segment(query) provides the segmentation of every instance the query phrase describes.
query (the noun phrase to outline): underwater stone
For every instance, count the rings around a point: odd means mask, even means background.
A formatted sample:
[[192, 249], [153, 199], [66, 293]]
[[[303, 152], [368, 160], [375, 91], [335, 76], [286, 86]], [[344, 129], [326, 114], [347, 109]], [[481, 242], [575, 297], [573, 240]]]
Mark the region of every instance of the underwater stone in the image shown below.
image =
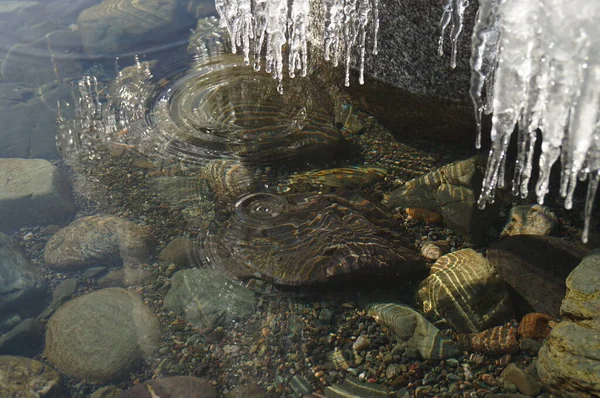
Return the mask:
[[172, 376], [158, 379], [151, 379], [130, 388], [122, 392], [119, 398], [176, 398], [180, 397], [193, 398], [215, 398], [218, 396], [215, 388], [208, 380], [190, 376]]
[[480, 254], [471, 249], [463, 249], [440, 257], [432, 267], [430, 275], [421, 283], [418, 296], [426, 313], [433, 313], [439, 318], [443, 318], [458, 331], [476, 333], [493, 326], [507, 322], [511, 318], [512, 310], [509, 296], [502, 279], [491, 264]]
[[255, 192], [256, 188], [255, 178], [252, 170], [240, 161], [225, 159], [216, 159], [208, 162], [200, 171], [200, 175], [205, 178], [215, 193], [218, 200], [233, 200], [247, 193]]
[[49, 366], [37, 360], [16, 356], [0, 356], [0, 390], [4, 396], [10, 397], [27, 396], [45, 398], [56, 398], [63, 397], [62, 383], [60, 374]]
[[533, 205], [520, 205], [512, 208], [509, 215], [509, 221], [501, 233], [500, 238], [522, 234], [527, 235], [549, 235], [557, 228], [557, 221], [556, 217], [552, 211], [546, 207], [538, 204]]
[[524, 315], [519, 324], [518, 331], [519, 335], [523, 338], [528, 338], [538, 340], [546, 339], [552, 330], [548, 323], [554, 319], [548, 315], [540, 313], [529, 313]]
[[513, 324], [508, 324], [488, 329], [483, 331], [472, 336], [470, 340], [472, 349], [482, 353], [491, 355], [512, 354], [518, 352], [519, 344], [517, 338], [517, 329]]
[[279, 195], [268, 193], [247, 194], [230, 207], [229, 217], [219, 224], [213, 233], [209, 234], [200, 250], [207, 263], [215, 269], [241, 279], [258, 278], [284, 285], [297, 285], [328, 281], [345, 277], [384, 274], [416, 278], [424, 269], [424, 264], [416, 252], [408, 248], [409, 242], [403, 235], [403, 228], [383, 210], [363, 197], [359, 192], [339, 191], [329, 194], [318, 194], [304, 193], [289, 195]]
[[577, 320], [582, 319], [591, 319], [600, 317], [600, 249], [596, 249], [585, 256], [578, 266], [570, 273], [566, 280], [567, 292], [560, 308], [560, 312], [562, 316]]

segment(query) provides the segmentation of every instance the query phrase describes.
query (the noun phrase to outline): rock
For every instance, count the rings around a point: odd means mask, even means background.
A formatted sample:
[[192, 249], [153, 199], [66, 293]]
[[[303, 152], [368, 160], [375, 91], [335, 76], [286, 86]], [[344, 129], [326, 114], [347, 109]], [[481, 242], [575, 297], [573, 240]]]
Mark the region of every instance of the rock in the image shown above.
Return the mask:
[[30, 318], [24, 320], [8, 332], [0, 337], [0, 354], [5, 355], [35, 356], [40, 353], [43, 345], [44, 327], [42, 323], [36, 319]]
[[512, 287], [511, 291], [513, 300], [519, 308], [521, 314], [529, 312], [540, 312], [558, 318], [562, 298], [566, 291], [565, 280], [571, 271], [581, 260], [586, 252], [578, 245], [563, 239], [547, 236], [537, 236], [521, 235], [507, 237], [501, 241], [490, 246], [487, 252], [487, 258], [496, 268], [506, 283]]
[[0, 131], [0, 157], [11, 158], [31, 158], [56, 159], [60, 157], [56, 143], [56, 113], [57, 103], [65, 101], [72, 103], [73, 99], [70, 84], [49, 83], [39, 87], [32, 87], [24, 84], [0, 81], [0, 120], [11, 120], [11, 123], [5, 123]]
[[168, 264], [174, 264], [180, 267], [191, 267], [199, 264], [198, 254], [196, 250], [198, 243], [186, 237], [179, 237], [172, 240], [161, 252], [158, 258], [161, 263]]
[[146, 229], [126, 220], [114, 216], [104, 215], [97, 215], [79, 218], [52, 236], [46, 246], [44, 258], [47, 265], [56, 269], [69, 270], [71, 271], [96, 265], [138, 265], [148, 260], [153, 248], [154, 238]]
[[509, 363], [506, 367], [502, 372], [501, 375], [504, 379], [514, 384], [521, 393], [532, 396], [536, 396], [541, 390], [541, 385], [534, 379], [524, 371], [517, 366], [513, 363]]
[[510, 324], [499, 326], [485, 330], [472, 336], [470, 342], [473, 349], [479, 352], [490, 355], [514, 354], [519, 350], [519, 344], [517, 338], [517, 328]]
[[519, 335], [523, 338], [528, 338], [538, 340], [542, 340], [547, 338], [551, 331], [549, 323], [553, 318], [545, 314], [539, 313], [529, 313], [524, 316], [519, 324], [518, 331]]
[[16, 356], [0, 356], [0, 390], [3, 396], [10, 397], [26, 397], [59, 398], [64, 397], [63, 393], [61, 377], [59, 373], [50, 367], [39, 361], [27, 358]]
[[75, 210], [69, 184], [58, 168], [47, 161], [42, 159], [22, 159], [12, 158], [0, 159], [0, 180], [3, 186], [0, 192], [0, 231], [10, 232], [23, 226], [61, 221], [73, 216]]
[[219, 325], [227, 326], [233, 321], [241, 321], [255, 312], [256, 300], [252, 291], [229, 279], [217, 271], [210, 269], [193, 269], [177, 271], [171, 279], [172, 283], [171, 287], [164, 299], [164, 308], [182, 315], [186, 321], [202, 328], [213, 328]]
[[393, 396], [384, 386], [374, 383], [364, 383], [349, 375], [347, 375], [342, 384], [335, 384], [325, 388], [325, 397], [329, 398], [342, 397], [364, 397], [375, 398], [384, 397], [389, 398]]
[[457, 344], [443, 335], [437, 328], [416, 311], [409, 307], [399, 303], [389, 302], [377, 302], [382, 300], [373, 300], [369, 298], [363, 298], [361, 305], [367, 309], [367, 313], [373, 317], [377, 322], [388, 330], [396, 339], [408, 342], [409, 345], [417, 349], [422, 358], [427, 359], [439, 360], [447, 358], [459, 356], [461, 351]]
[[567, 291], [560, 308], [560, 313], [565, 317], [576, 320], [581, 319], [592, 319], [600, 317], [600, 249], [596, 249], [586, 255], [579, 265], [570, 273], [566, 280]]
[[75, 278], [69, 278], [60, 283], [54, 291], [52, 295], [52, 301], [46, 308], [38, 317], [38, 319], [43, 320], [47, 319], [63, 304], [67, 301], [72, 298], [78, 287], [78, 280]]
[[439, 247], [439, 246], [432, 242], [425, 242], [421, 248], [421, 255], [425, 258], [429, 260], [435, 261], [439, 259], [444, 253], [443, 249]]
[[152, 272], [148, 270], [137, 267], [124, 267], [126, 268], [111, 271], [97, 280], [98, 286], [102, 288], [115, 287], [121, 287], [140, 286], [152, 278]]
[[49, 361], [63, 372], [73, 377], [91, 381], [104, 382], [126, 378], [131, 371], [135, 371], [141, 361], [151, 359], [160, 339], [160, 323], [135, 292], [119, 288], [109, 288], [96, 291], [76, 298], [63, 305], [49, 320], [47, 326], [45, 355]]
[[385, 197], [384, 204], [392, 208], [417, 208], [426, 209], [441, 215], [446, 226], [457, 232], [465, 235], [471, 242], [480, 243], [485, 239], [485, 225], [490, 223], [493, 218], [493, 206], [489, 206], [483, 211], [479, 210], [476, 204], [476, 199], [479, 195], [483, 174], [484, 162], [482, 157], [478, 156], [446, 165], [425, 175], [409, 181]]
[[17, 244], [7, 235], [0, 233], [0, 321], [6, 325], [4, 328], [0, 326], [0, 333], [6, 331], [6, 328], [10, 326], [9, 318], [16, 314], [22, 315], [36, 311], [45, 299], [48, 291], [47, 283], [44, 277], [38, 269], [31, 264]]
[[538, 356], [539, 351], [542, 347], [542, 343], [538, 341], [528, 338], [523, 338], [519, 344], [519, 348], [523, 351], [524, 351], [534, 356]]
[[[228, 392], [225, 397], [228, 398], [267, 398], [266, 392], [261, 389], [257, 384], [252, 383], [252, 384], [239, 385], [235, 387]], [[299, 375], [296, 375], [291, 379], [294, 380]]]
[[522, 234], [527, 235], [541, 235], [539, 236], [550, 235], [557, 227], [557, 220], [555, 215], [550, 209], [542, 205], [537, 204], [533, 205], [520, 205], [513, 207], [510, 211], [508, 222], [501, 233], [500, 238], [504, 238], [508, 236], [513, 236]]
[[77, 18], [77, 23], [81, 36], [84, 48], [88, 55], [92, 57], [103, 56], [119, 56], [131, 51], [138, 53], [144, 53], [153, 49], [146, 47], [147, 43], [176, 43], [187, 37], [190, 29], [194, 27], [194, 19], [189, 16], [176, 0], [146, 0], [142, 2], [130, 0], [103, 0], [102, 2], [82, 11]]
[[369, 347], [370, 343], [369, 339], [366, 336], [362, 335], [356, 339], [352, 346], [353, 350], [357, 352], [363, 351]]
[[204, 379], [188, 376], [173, 376], [160, 379], [151, 379], [126, 390], [121, 393], [120, 398], [153, 398], [157, 397], [166, 398], [216, 398], [218, 394], [214, 386]]
[[83, 280], [97, 279], [107, 274], [108, 271], [106, 267], [94, 267], [86, 269], [81, 275], [80, 278]]
[[509, 295], [502, 280], [492, 265], [480, 254], [471, 249], [462, 249], [439, 258], [432, 267], [430, 276], [421, 283], [418, 296], [426, 313], [432, 313], [438, 317], [442, 317], [459, 332], [467, 332], [476, 333], [493, 326], [505, 323], [512, 318], [512, 309]]
[[89, 397], [91, 398], [119, 398], [123, 390], [115, 386], [109, 385], [110, 386], [105, 386], [98, 389]]
[[233, 201], [244, 194], [256, 191], [257, 186], [252, 168], [240, 161], [231, 159], [212, 159], [208, 163], [202, 167], [201, 174], [211, 187], [214, 192], [217, 199], [224, 201]]

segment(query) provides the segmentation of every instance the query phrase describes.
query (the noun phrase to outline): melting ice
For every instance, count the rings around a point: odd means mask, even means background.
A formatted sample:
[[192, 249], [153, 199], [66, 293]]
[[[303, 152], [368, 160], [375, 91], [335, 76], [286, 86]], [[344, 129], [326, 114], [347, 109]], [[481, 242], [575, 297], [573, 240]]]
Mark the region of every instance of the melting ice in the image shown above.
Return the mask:
[[[216, 8], [221, 18], [221, 27], [227, 28], [232, 44], [232, 51], [242, 50], [246, 64], [250, 64], [250, 53], [252, 48], [255, 70], [260, 69], [263, 46], [266, 54], [265, 70], [279, 81], [279, 88], [281, 92], [284, 63], [284, 49], [287, 43], [288, 75], [293, 78], [298, 70], [303, 77], [307, 74], [308, 37], [310, 6], [310, 0], [215, 0]], [[344, 61], [346, 73], [345, 84], [349, 86], [349, 72], [353, 52], [358, 45], [359, 59], [359, 83], [363, 84], [366, 35], [370, 26], [372, 30], [373, 54], [377, 54], [377, 34], [379, 25], [377, 8], [379, 0], [323, 0], [325, 11], [325, 26], [321, 35], [324, 40], [324, 58], [337, 66], [341, 57]]]

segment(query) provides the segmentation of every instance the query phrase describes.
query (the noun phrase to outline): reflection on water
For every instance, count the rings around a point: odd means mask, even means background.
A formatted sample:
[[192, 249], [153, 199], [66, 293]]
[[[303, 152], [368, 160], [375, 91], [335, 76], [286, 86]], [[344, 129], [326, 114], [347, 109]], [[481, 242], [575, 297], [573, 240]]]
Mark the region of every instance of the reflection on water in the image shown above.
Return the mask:
[[[519, 391], [535, 396], [542, 386], [520, 370], [534, 363], [542, 342], [562, 315], [558, 310], [566, 291], [564, 280], [588, 251], [572, 241], [578, 220], [549, 207], [512, 206], [510, 197], [484, 215], [474, 206], [483, 168], [481, 159], [437, 141], [397, 140], [338, 86], [336, 72], [314, 63], [305, 78], [284, 79], [282, 95], [273, 77], [244, 65], [242, 57], [231, 55], [209, 1], [48, 0], [43, 3], [0, 1], [2, 73], [0, 84], [0, 139], [0, 397], [21, 393], [24, 387], [44, 397], [135, 396], [211, 397], [472, 396]], [[549, 373], [558, 362], [540, 353], [540, 371]], [[574, 297], [569, 308], [572, 313], [587, 314]], [[401, 115], [427, 102], [416, 101], [398, 111]]]

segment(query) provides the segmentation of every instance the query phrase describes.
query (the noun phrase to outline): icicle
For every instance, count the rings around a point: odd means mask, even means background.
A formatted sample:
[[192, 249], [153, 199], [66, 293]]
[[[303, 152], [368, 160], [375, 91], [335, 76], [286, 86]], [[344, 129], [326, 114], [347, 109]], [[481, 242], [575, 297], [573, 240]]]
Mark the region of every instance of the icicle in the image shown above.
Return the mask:
[[336, 0], [324, 0], [326, 11], [326, 17], [324, 37], [324, 57], [325, 61], [332, 61], [333, 65], [337, 67], [338, 65], [339, 59], [340, 37], [341, 39], [344, 20], [343, 7], [343, 2]]
[[443, 55], [443, 46], [445, 30], [451, 22], [451, 29], [450, 36], [452, 48], [451, 59], [451, 66], [454, 70], [456, 66], [457, 46], [458, 40], [463, 28], [464, 11], [469, 5], [469, 0], [443, 0], [443, 14], [440, 22], [441, 30], [438, 47], [438, 51], [439, 55]]
[[266, 64], [265, 69], [268, 73], [272, 73], [274, 78], [278, 79], [278, 91], [282, 94], [283, 64], [283, 47], [286, 43], [287, 27], [287, 19], [288, 9], [287, 0], [268, 0], [267, 5], [267, 35]]
[[307, 70], [307, 41], [308, 19], [310, 8], [309, 0], [295, 0], [292, 6], [289, 28], [290, 35], [289, 62], [288, 68], [290, 77], [295, 77], [295, 70], [301, 70], [301, 75], [302, 77], [306, 76]]

